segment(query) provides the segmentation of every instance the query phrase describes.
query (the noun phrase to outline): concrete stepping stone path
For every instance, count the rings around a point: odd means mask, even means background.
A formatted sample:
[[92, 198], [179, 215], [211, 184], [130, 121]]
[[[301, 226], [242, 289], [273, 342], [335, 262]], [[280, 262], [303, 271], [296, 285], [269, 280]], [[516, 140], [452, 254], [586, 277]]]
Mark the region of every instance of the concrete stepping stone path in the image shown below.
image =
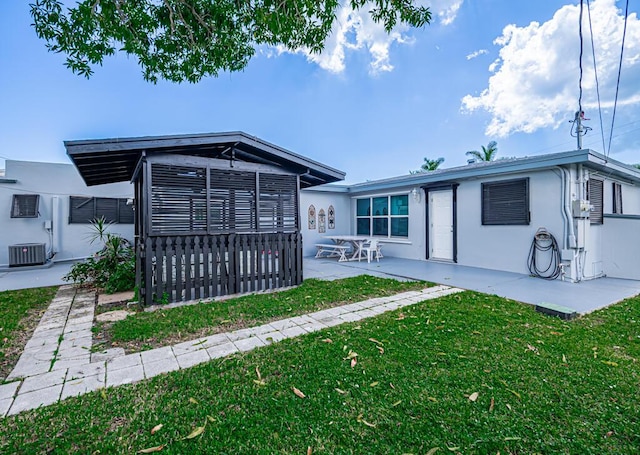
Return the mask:
[[411, 291], [387, 297], [377, 298], [272, 322], [255, 327], [214, 335], [138, 353], [125, 355], [123, 348], [114, 348], [98, 353], [91, 353], [95, 300], [95, 293], [70, 286], [62, 286], [48, 308], [12, 372], [7, 378], [9, 382], [0, 386], [0, 418], [27, 410], [49, 405], [69, 397], [81, 395], [106, 387], [112, 387], [136, 382], [179, 369], [183, 369], [238, 352], [244, 352], [286, 339], [345, 323], [357, 321], [423, 301], [463, 291], [449, 286], [437, 286], [418, 291]]

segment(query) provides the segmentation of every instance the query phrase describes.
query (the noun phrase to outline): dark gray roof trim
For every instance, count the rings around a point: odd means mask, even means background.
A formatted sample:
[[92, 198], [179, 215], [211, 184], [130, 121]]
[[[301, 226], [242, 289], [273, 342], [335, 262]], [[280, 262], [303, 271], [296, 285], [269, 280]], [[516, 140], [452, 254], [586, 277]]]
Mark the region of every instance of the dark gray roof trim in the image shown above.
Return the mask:
[[300, 175], [301, 188], [343, 180], [345, 176], [343, 172], [307, 158], [243, 132], [216, 133], [111, 139], [64, 141], [67, 153], [77, 168], [85, 182], [88, 186], [132, 180], [138, 160], [144, 151], [147, 155], [157, 153], [172, 153], [230, 159], [232, 150], [235, 160], [274, 165]]
[[407, 175], [350, 185], [349, 192], [356, 193], [383, 190], [407, 186], [423, 186], [443, 182], [451, 182], [460, 180], [526, 172], [573, 164], [582, 164], [605, 175], [635, 183], [640, 183], [640, 170], [634, 167], [606, 157], [594, 151], [587, 149], [559, 153], [520, 158], [511, 158], [488, 162], [479, 162], [457, 167], [416, 174]]

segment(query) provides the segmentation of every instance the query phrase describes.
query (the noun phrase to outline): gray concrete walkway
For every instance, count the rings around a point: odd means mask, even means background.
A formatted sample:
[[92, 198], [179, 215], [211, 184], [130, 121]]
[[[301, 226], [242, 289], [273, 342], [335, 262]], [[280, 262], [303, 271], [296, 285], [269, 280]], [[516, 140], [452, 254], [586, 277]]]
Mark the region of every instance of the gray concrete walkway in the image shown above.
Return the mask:
[[553, 304], [570, 308], [581, 314], [585, 314], [633, 296], [640, 294], [640, 281], [609, 278], [605, 277], [576, 283], [558, 280], [551, 281], [520, 274], [464, 266], [456, 264], [386, 257], [378, 262], [338, 262], [334, 259], [307, 259], [304, 263], [304, 278], [336, 279], [366, 273], [381, 276], [427, 281], [495, 295], [534, 305]]
[[[521, 274], [469, 267], [456, 264], [386, 257], [379, 262], [338, 262], [334, 259], [305, 258], [303, 266], [305, 278], [335, 279], [365, 274], [402, 279], [423, 280], [450, 286], [492, 294], [535, 305], [542, 304], [552, 304], [564, 306], [583, 314], [599, 309], [640, 293], [640, 281], [609, 278], [600, 278], [579, 283], [564, 282], [560, 280], [549, 281]], [[70, 270], [71, 262], [55, 264], [48, 269], [19, 270], [8, 272], [0, 272], [0, 291], [13, 289], [66, 284], [61, 278]]]
[[438, 286], [388, 297], [377, 298], [273, 322], [255, 327], [210, 336], [138, 353], [125, 355], [123, 349], [113, 349], [107, 352], [91, 353], [91, 329], [94, 313], [94, 293], [82, 290], [76, 292], [72, 286], [62, 286], [41, 320], [33, 336], [8, 379], [14, 381], [0, 386], [0, 418], [27, 410], [49, 405], [72, 396], [76, 396], [107, 387], [112, 387], [135, 382], [179, 369], [183, 369], [237, 352], [244, 352], [282, 340], [310, 333], [347, 322], [353, 322], [420, 302], [461, 291], [447, 286]]
[[66, 282], [62, 279], [69, 271], [74, 262], [70, 261], [49, 264], [46, 266], [28, 267], [6, 268], [0, 269], [0, 291], [23, 289], [51, 286], [66, 284]]

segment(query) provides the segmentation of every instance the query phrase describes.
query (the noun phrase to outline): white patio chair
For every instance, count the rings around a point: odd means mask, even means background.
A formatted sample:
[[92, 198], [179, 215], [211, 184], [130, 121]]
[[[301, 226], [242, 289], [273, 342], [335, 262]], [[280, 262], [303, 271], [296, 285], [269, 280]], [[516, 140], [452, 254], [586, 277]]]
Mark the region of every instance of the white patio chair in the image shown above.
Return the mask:
[[362, 253], [366, 253], [368, 263], [372, 262], [371, 261], [372, 255], [375, 254], [375, 258], [378, 263], [380, 257], [382, 257], [378, 240], [374, 239], [370, 239], [365, 241], [362, 246], [360, 250], [361, 253], [357, 260], [361, 261]]

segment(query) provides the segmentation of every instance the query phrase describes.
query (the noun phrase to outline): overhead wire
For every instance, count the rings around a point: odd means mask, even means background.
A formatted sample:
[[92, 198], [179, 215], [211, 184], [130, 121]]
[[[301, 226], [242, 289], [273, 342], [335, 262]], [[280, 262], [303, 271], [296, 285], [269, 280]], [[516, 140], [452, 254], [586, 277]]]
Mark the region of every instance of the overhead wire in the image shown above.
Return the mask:
[[595, 48], [593, 30], [591, 16], [590, 6], [590, 2], [591, 1], [587, 0], [587, 7], [589, 27], [590, 33], [592, 54], [595, 77], [596, 89], [598, 105], [598, 109], [600, 125], [600, 129], [602, 141], [602, 152], [606, 154], [605, 140], [603, 123], [601, 103], [599, 88], [599, 84], [595, 52]]
[[628, 18], [628, 14], [629, 0], [626, 1], [625, 16], [622, 39], [621, 48], [620, 59], [618, 69], [618, 73], [617, 77], [616, 88], [612, 118], [608, 148], [608, 149], [605, 153], [605, 157], [608, 157], [611, 149], [611, 145], [615, 120], [615, 116], [616, 112], [620, 81], [621, 77], [621, 71], [623, 59], [624, 48]]
[[[580, 2], [579, 17], [579, 40], [580, 44], [579, 59], [579, 92], [578, 105], [579, 109], [578, 111], [578, 115], [582, 115], [582, 100], [583, 90], [582, 86], [583, 72], [582, 59], [583, 61], [583, 34], [582, 30], [583, 10], [583, 5], [584, 1], [582, 0]], [[577, 133], [580, 134], [580, 132]]]

